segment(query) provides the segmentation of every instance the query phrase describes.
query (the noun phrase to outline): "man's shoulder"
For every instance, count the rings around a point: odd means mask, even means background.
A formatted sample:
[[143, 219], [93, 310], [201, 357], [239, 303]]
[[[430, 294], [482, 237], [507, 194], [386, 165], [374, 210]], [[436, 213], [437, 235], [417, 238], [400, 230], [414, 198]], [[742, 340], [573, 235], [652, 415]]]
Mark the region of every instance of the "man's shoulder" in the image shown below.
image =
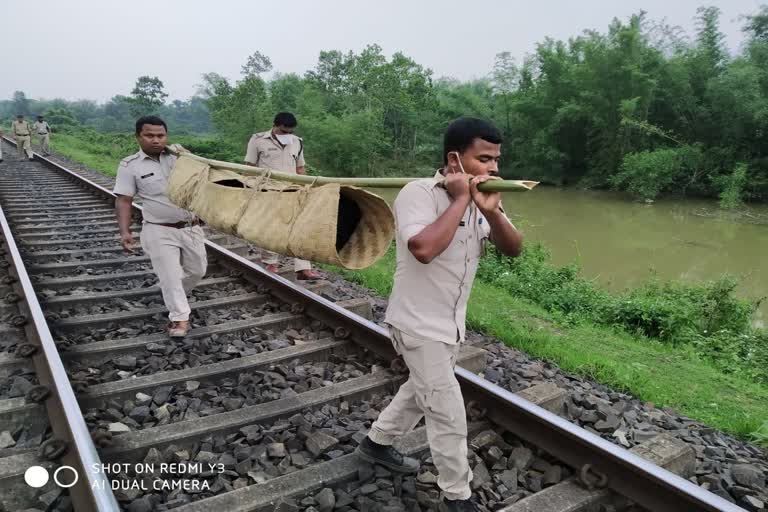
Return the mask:
[[138, 161], [138, 160], [140, 156], [140, 152], [138, 152], [129, 156], [128, 156], [121, 160], [120, 165], [121, 168], [125, 168], [130, 167], [131, 163], [134, 162]]
[[270, 138], [271, 136], [271, 131], [266, 131], [264, 132], [254, 133], [251, 138], [251, 140], [266, 140]]
[[259, 133], [255, 133], [250, 137], [248, 145], [251, 146], [258, 146], [263, 145], [268, 142], [269, 138], [270, 132], [263, 132]]
[[412, 181], [407, 184], [402, 188], [401, 192], [408, 192], [418, 190], [425, 190], [431, 192], [433, 191], [437, 184], [437, 180], [428, 176], [427, 178], [422, 178], [416, 179]]
[[434, 199], [436, 181], [431, 178], [422, 178], [410, 182], [403, 187], [397, 195], [395, 202], [395, 207], [403, 205], [416, 203], [425, 206], [433, 204], [428, 198]]

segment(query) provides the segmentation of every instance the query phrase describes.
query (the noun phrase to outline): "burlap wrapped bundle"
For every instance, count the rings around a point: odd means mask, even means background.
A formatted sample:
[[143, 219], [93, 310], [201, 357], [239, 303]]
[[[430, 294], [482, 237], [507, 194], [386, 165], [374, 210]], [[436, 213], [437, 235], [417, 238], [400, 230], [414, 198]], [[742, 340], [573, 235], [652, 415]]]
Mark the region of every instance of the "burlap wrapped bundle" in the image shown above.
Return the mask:
[[248, 240], [262, 248], [288, 256], [336, 265], [351, 269], [360, 269], [371, 265], [386, 252], [394, 233], [394, 218], [388, 205], [381, 197], [356, 187], [331, 184], [315, 187], [274, 180], [267, 174], [263, 176], [247, 177], [231, 171], [213, 168], [205, 162], [183, 155], [177, 160], [170, 178], [168, 194], [174, 204], [191, 211], [213, 228]]

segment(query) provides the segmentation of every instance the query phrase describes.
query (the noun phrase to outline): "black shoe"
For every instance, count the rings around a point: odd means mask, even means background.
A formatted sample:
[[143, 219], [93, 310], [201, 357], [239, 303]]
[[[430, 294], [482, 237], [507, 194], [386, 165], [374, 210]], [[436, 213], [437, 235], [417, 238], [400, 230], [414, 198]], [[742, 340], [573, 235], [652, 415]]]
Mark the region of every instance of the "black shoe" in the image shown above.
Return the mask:
[[404, 473], [414, 473], [418, 471], [420, 464], [416, 459], [405, 456], [391, 446], [376, 444], [367, 437], [361, 443], [356, 450], [357, 455], [364, 460], [373, 464], [379, 464], [393, 471]]
[[479, 510], [475, 504], [470, 499], [462, 500], [452, 500], [444, 499], [444, 500], [440, 507], [440, 512], [478, 512]]

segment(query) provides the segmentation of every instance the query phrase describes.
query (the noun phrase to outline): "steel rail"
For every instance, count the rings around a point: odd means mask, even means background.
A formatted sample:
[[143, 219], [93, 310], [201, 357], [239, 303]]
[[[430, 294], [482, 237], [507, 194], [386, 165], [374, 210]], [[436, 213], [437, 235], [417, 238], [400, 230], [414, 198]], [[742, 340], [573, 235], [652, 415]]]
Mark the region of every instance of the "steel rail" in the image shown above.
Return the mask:
[[[40, 384], [47, 387], [50, 393], [44, 402], [55, 440], [64, 442], [64, 452], [60, 459], [62, 465], [74, 468], [77, 480], [68, 490], [76, 511], [118, 512], [118, 505], [105, 474], [100, 471], [101, 463], [63, 364], [19, 251], [4, 212], [0, 204], [0, 224], [5, 246], [5, 258], [11, 265], [17, 281], [13, 286], [25, 302], [19, 302], [19, 307], [28, 320], [24, 327], [28, 342], [36, 347], [36, 353], [31, 357]], [[71, 483], [69, 471], [62, 471], [60, 479], [66, 484]]]

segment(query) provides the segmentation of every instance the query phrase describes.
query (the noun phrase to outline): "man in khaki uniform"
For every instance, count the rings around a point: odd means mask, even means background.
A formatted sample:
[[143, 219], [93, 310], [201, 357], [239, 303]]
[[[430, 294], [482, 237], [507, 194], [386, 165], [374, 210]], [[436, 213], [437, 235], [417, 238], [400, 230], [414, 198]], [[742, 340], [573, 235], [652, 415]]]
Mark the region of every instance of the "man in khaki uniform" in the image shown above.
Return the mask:
[[49, 124], [45, 121], [43, 116], [38, 116], [36, 121], [33, 125], [33, 130], [37, 135], [41, 145], [41, 149], [44, 155], [49, 155], [49, 148], [50, 136], [51, 130]]
[[450, 511], [477, 511], [470, 498], [472, 473], [467, 462], [467, 432], [466, 415], [460, 386], [453, 372], [461, 342], [465, 339], [466, 308], [484, 242], [490, 239], [503, 254], [517, 256], [522, 248], [522, 237], [505, 215], [500, 205], [500, 194], [479, 192], [476, 185], [496, 176], [502, 136], [494, 126], [480, 119], [462, 118], [453, 122], [446, 131], [444, 142], [444, 166], [434, 177], [409, 183], [398, 195], [393, 206], [396, 223], [396, 272], [385, 320], [389, 325], [394, 346], [410, 370], [410, 375], [387, 408], [382, 412], [356, 451], [362, 459], [402, 472], [412, 472], [418, 469], [418, 461], [405, 457], [391, 446], [393, 441], [415, 427], [424, 416], [433, 460], [439, 472], [438, 482], [445, 499], [444, 507]]
[[29, 160], [33, 160], [33, 156], [31, 148], [31, 130], [23, 115], [19, 114], [16, 120], [12, 124], [12, 134], [17, 144], [18, 157], [23, 160], [25, 152]]
[[[246, 164], [275, 170], [288, 173], [305, 175], [305, 163], [302, 139], [293, 134], [298, 122], [292, 113], [280, 112], [274, 118], [273, 127], [270, 131], [254, 134], [249, 141], [245, 158]], [[302, 259], [294, 259], [294, 268], [298, 279], [303, 280], [319, 279], [320, 275], [312, 270], [310, 262]], [[262, 262], [266, 264], [269, 271], [277, 272], [278, 255], [274, 252], [262, 250]]]
[[120, 163], [113, 192], [117, 195], [116, 210], [122, 246], [129, 252], [134, 251], [134, 241], [130, 229], [132, 213], [131, 208], [133, 197], [137, 195], [142, 199], [144, 221], [141, 236], [141, 247], [150, 257], [153, 269], [157, 275], [164, 302], [169, 311], [168, 333], [171, 338], [184, 337], [190, 329], [189, 316], [191, 311], [186, 295], [205, 275], [207, 262], [203, 228], [192, 213], [174, 205], [167, 196], [168, 180], [176, 158], [165, 150], [167, 139], [167, 127], [163, 120], [155, 116], [145, 116], [136, 121], [136, 136], [141, 148], [139, 152], [126, 158]]

